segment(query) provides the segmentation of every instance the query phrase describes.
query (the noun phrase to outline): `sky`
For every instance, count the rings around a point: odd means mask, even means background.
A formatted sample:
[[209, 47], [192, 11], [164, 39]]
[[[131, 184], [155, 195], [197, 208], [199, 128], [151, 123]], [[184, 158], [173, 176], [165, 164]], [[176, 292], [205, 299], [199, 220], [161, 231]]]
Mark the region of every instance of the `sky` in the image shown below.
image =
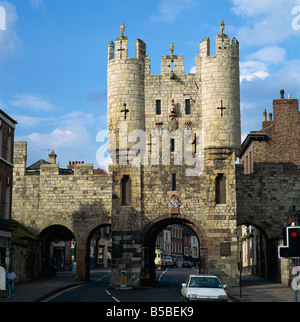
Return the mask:
[[160, 60], [162, 55], [168, 55], [171, 42], [175, 44], [175, 54], [184, 55], [186, 73], [194, 72], [196, 56], [199, 52], [199, 44], [206, 36], [211, 38], [211, 55], [215, 54], [214, 41], [216, 35], [220, 33], [220, 24], [223, 19], [226, 25], [225, 33], [240, 42], [241, 108], [242, 140], [251, 131], [260, 130], [264, 109], [272, 113], [272, 100], [280, 98], [280, 90], [284, 89], [287, 97], [290, 92], [292, 98], [300, 98], [300, 0], [142, 0], [0, 0], [0, 108], [18, 122], [15, 133], [15, 141], [28, 141], [27, 167], [40, 159], [48, 160], [50, 150], [55, 150], [58, 162], [62, 168], [66, 168], [69, 161], [81, 161], [94, 164], [94, 168], [106, 168], [108, 159], [97, 157], [97, 151], [105, 146], [99, 139], [99, 133], [106, 131], [107, 87], [107, 57], [108, 43], [120, 36], [120, 27], [123, 22], [126, 27], [125, 34], [128, 38], [129, 57], [135, 57], [135, 39], [140, 38], [147, 44], [147, 54], [151, 58], [151, 74], [160, 74]]

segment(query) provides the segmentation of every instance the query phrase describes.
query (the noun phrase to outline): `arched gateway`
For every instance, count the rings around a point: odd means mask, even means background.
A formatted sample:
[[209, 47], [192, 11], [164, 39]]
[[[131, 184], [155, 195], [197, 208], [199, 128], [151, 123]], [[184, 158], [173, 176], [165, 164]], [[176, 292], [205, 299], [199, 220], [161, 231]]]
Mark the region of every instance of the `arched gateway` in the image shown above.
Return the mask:
[[186, 226], [191, 228], [197, 237], [199, 245], [199, 252], [198, 256], [199, 262], [199, 271], [205, 273], [207, 270], [207, 251], [206, 253], [207, 248], [205, 234], [203, 227], [199, 228], [187, 220], [182, 219], [178, 218], [164, 218], [166, 219], [161, 219], [154, 223], [150, 224], [144, 229], [144, 233], [142, 238], [144, 242], [143, 251], [143, 258], [144, 260], [142, 270], [141, 285], [155, 285], [155, 265], [154, 261], [155, 257], [155, 243], [157, 236], [161, 230], [171, 225], [177, 224]]

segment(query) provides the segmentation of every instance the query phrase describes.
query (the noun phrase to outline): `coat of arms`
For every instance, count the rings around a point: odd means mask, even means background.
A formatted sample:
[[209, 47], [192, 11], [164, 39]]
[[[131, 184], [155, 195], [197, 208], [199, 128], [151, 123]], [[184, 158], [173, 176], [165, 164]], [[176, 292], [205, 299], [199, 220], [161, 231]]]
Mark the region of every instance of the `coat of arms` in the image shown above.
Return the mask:
[[184, 132], [186, 136], [191, 136], [192, 134], [192, 122], [190, 121], [186, 121], [185, 123], [185, 127]]
[[178, 214], [179, 212], [179, 199], [177, 195], [175, 194], [174, 193], [171, 197], [169, 204], [169, 208], [171, 213], [174, 214]]
[[156, 136], [161, 137], [162, 133], [162, 127], [163, 123], [161, 122], [156, 122], [155, 125], [155, 129], [154, 131]]

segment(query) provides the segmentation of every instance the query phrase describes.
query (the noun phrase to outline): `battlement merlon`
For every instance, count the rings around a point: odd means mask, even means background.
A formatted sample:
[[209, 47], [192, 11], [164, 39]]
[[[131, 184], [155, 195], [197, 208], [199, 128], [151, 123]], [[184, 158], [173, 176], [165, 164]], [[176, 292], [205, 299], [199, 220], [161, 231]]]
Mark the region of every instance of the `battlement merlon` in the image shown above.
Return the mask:
[[14, 144], [14, 169], [14, 176], [23, 176], [25, 175], [27, 159], [27, 142], [25, 141], [15, 141]]
[[[116, 39], [115, 44], [112, 40], [108, 45], [108, 61], [115, 59], [117, 60], [124, 59], [128, 58], [128, 38], [123, 36], [121, 36]], [[146, 44], [140, 39], [136, 39], [136, 59], [143, 60], [145, 59], [146, 53]]]
[[[234, 58], [239, 58], [239, 44], [238, 40], [234, 37], [230, 44], [230, 37], [224, 34], [220, 34], [216, 36], [216, 55], [220, 55], [221, 54], [225, 56], [226, 55], [230, 56]], [[205, 58], [210, 56], [210, 38], [208, 37], [204, 39], [203, 39], [201, 43], [200, 44], [200, 56], [201, 58]]]

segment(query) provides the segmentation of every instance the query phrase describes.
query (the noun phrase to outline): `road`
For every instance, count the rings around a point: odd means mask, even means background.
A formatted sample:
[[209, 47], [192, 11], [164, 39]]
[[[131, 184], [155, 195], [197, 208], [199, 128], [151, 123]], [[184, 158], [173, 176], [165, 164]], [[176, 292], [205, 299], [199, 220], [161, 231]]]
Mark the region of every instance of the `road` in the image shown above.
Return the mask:
[[106, 302], [114, 303], [131, 302], [180, 302], [181, 300], [180, 289], [181, 291], [181, 285], [186, 279], [189, 274], [197, 273], [197, 271], [191, 268], [170, 268], [165, 271], [157, 271], [157, 277], [158, 283], [156, 287], [152, 288], [147, 288], [136, 290], [112, 290], [108, 289], [110, 276], [110, 271], [91, 272], [91, 281], [69, 289], [56, 294], [45, 300], [48, 302]]

